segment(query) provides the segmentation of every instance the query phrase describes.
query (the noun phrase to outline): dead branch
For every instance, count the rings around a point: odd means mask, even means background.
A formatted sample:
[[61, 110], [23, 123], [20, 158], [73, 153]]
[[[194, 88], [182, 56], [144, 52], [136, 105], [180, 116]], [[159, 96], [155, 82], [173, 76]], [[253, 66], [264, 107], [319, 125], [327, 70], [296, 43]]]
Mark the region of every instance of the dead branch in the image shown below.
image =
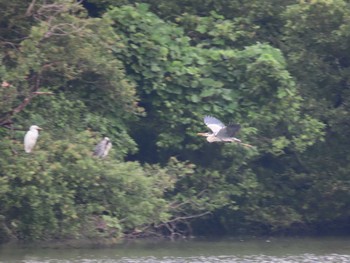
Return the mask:
[[[16, 114], [22, 111], [31, 101], [34, 97], [44, 95], [54, 95], [54, 93], [50, 92], [45, 92], [33, 91], [28, 97], [24, 98], [22, 102], [16, 107], [9, 112], [2, 118], [0, 118], [0, 126], [8, 126], [8, 124], [12, 124], [11, 118]], [[34, 89], [36, 89], [35, 87]]]
[[31, 100], [31, 99], [32, 98], [28, 97], [24, 99], [22, 103], [11, 111], [11, 115], [13, 115], [23, 110], [24, 108], [25, 107], [26, 107]]
[[159, 224], [154, 226], [154, 228], [158, 229], [167, 225], [170, 224], [181, 222], [185, 221], [186, 220], [192, 219], [204, 216], [204, 215], [211, 214], [209, 213], [211, 212], [207, 211], [199, 214], [190, 215], [186, 216], [181, 216], [177, 217], [165, 222], [163, 222]]
[[32, 11], [36, 2], [36, 0], [32, 0], [32, 1], [28, 7], [26, 13], [25, 14], [26, 16], [30, 16], [32, 13]]
[[191, 232], [191, 228], [189, 223], [188, 220], [200, 217], [211, 213], [208, 211], [202, 213], [185, 216], [179, 216], [165, 222], [163, 222], [157, 225], [153, 225], [152, 228], [156, 230], [160, 230], [165, 229], [169, 234], [170, 239], [174, 239], [177, 237], [183, 237], [189, 234], [187, 233], [180, 227], [184, 225], [186, 226], [188, 230], [187, 232]]
[[54, 95], [54, 93], [52, 92], [34, 92], [31, 94], [40, 95]]
[[[202, 213], [192, 215], [184, 216], [180, 216], [172, 219], [168, 221], [161, 222], [161, 223], [156, 225], [154, 224], [150, 224], [146, 225], [142, 228], [135, 229], [130, 232], [125, 234], [126, 238], [130, 239], [138, 237], [147, 237], [152, 236], [160, 238], [168, 237], [173, 240], [177, 237], [185, 237], [188, 233], [186, 235], [185, 231], [180, 229], [179, 226], [181, 224], [186, 226], [187, 232], [192, 233], [191, 227], [188, 220], [200, 217], [211, 213], [207, 211]], [[166, 230], [169, 234], [167, 235], [161, 234], [162, 230]]]
[[13, 115], [23, 110], [35, 96], [36, 95], [55, 95], [51, 92], [32, 92], [32, 95], [31, 95], [23, 100], [21, 104], [11, 111], [11, 115]]
[[210, 214], [210, 212], [209, 211], [205, 211], [205, 212], [197, 214], [185, 216], [180, 216], [166, 222], [167, 223], [173, 223], [182, 221], [191, 219], [201, 217], [205, 215]]

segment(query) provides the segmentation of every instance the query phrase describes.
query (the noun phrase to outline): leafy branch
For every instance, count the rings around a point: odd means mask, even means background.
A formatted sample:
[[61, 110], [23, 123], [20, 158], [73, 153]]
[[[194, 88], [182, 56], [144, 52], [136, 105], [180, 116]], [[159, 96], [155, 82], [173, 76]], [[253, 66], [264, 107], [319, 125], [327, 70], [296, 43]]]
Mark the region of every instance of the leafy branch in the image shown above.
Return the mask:
[[[40, 86], [40, 75], [42, 74], [38, 74], [35, 78], [36, 78], [35, 82], [30, 91], [29, 95], [28, 95], [16, 106], [11, 110], [6, 113], [2, 114], [4, 115], [0, 117], [0, 126], [8, 128], [12, 125], [12, 119], [14, 115], [24, 110], [24, 109], [32, 100], [34, 98], [37, 96], [50, 95], [54, 95], [54, 93], [50, 92], [44, 92], [38, 91]], [[7, 88], [11, 86], [11, 84], [5, 81], [1, 84], [3, 88]]]

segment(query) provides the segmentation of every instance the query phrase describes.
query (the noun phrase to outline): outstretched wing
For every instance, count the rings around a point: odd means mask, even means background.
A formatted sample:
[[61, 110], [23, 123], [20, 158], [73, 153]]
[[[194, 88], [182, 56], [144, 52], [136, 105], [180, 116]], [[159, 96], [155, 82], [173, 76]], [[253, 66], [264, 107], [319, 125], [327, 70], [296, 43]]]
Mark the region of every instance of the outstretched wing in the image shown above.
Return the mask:
[[230, 137], [234, 137], [236, 133], [240, 130], [241, 126], [238, 124], [229, 124], [228, 126], [227, 124], [226, 131], [227, 135]]
[[214, 117], [210, 116], [205, 116], [204, 118], [204, 122], [208, 127], [208, 128], [212, 130], [212, 131], [215, 135], [221, 130], [224, 128], [225, 128], [225, 126], [221, 121]]
[[229, 125], [220, 130], [216, 136], [221, 139], [228, 139], [234, 137], [236, 133], [240, 130], [240, 125], [238, 124], [229, 124]]

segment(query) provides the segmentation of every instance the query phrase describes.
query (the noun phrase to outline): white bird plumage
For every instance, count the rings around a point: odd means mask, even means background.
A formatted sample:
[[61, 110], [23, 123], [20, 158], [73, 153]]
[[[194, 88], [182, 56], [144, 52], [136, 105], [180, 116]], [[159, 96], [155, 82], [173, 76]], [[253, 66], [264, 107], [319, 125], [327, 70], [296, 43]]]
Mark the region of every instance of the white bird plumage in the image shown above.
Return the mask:
[[101, 158], [105, 158], [108, 154], [111, 148], [112, 148], [112, 144], [109, 138], [108, 137], [104, 137], [102, 141], [99, 142], [95, 148], [93, 155], [98, 157]]
[[29, 130], [26, 134], [24, 138], [24, 148], [26, 153], [31, 153], [37, 141], [39, 134], [39, 130], [41, 130], [43, 129], [36, 125], [32, 125]]

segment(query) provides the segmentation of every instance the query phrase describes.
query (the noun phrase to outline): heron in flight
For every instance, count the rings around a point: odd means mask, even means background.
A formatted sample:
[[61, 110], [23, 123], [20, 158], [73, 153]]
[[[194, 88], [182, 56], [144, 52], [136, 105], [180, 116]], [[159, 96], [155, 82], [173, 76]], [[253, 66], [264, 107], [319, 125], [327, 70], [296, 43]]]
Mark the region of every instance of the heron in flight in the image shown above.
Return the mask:
[[98, 157], [101, 158], [105, 158], [108, 154], [111, 148], [112, 148], [112, 144], [109, 138], [108, 137], [104, 137], [103, 140], [100, 141], [95, 148], [93, 155]]
[[37, 141], [39, 134], [39, 130], [41, 130], [43, 129], [36, 125], [32, 125], [29, 130], [26, 134], [24, 138], [24, 148], [26, 153], [31, 153]]
[[199, 135], [206, 137], [208, 142], [240, 142], [242, 141], [234, 137], [236, 133], [240, 130], [240, 125], [238, 124], [233, 124], [233, 123], [226, 126], [219, 120], [217, 118], [209, 116], [205, 116], [204, 118], [204, 122], [212, 132], [200, 133], [196, 133]]

